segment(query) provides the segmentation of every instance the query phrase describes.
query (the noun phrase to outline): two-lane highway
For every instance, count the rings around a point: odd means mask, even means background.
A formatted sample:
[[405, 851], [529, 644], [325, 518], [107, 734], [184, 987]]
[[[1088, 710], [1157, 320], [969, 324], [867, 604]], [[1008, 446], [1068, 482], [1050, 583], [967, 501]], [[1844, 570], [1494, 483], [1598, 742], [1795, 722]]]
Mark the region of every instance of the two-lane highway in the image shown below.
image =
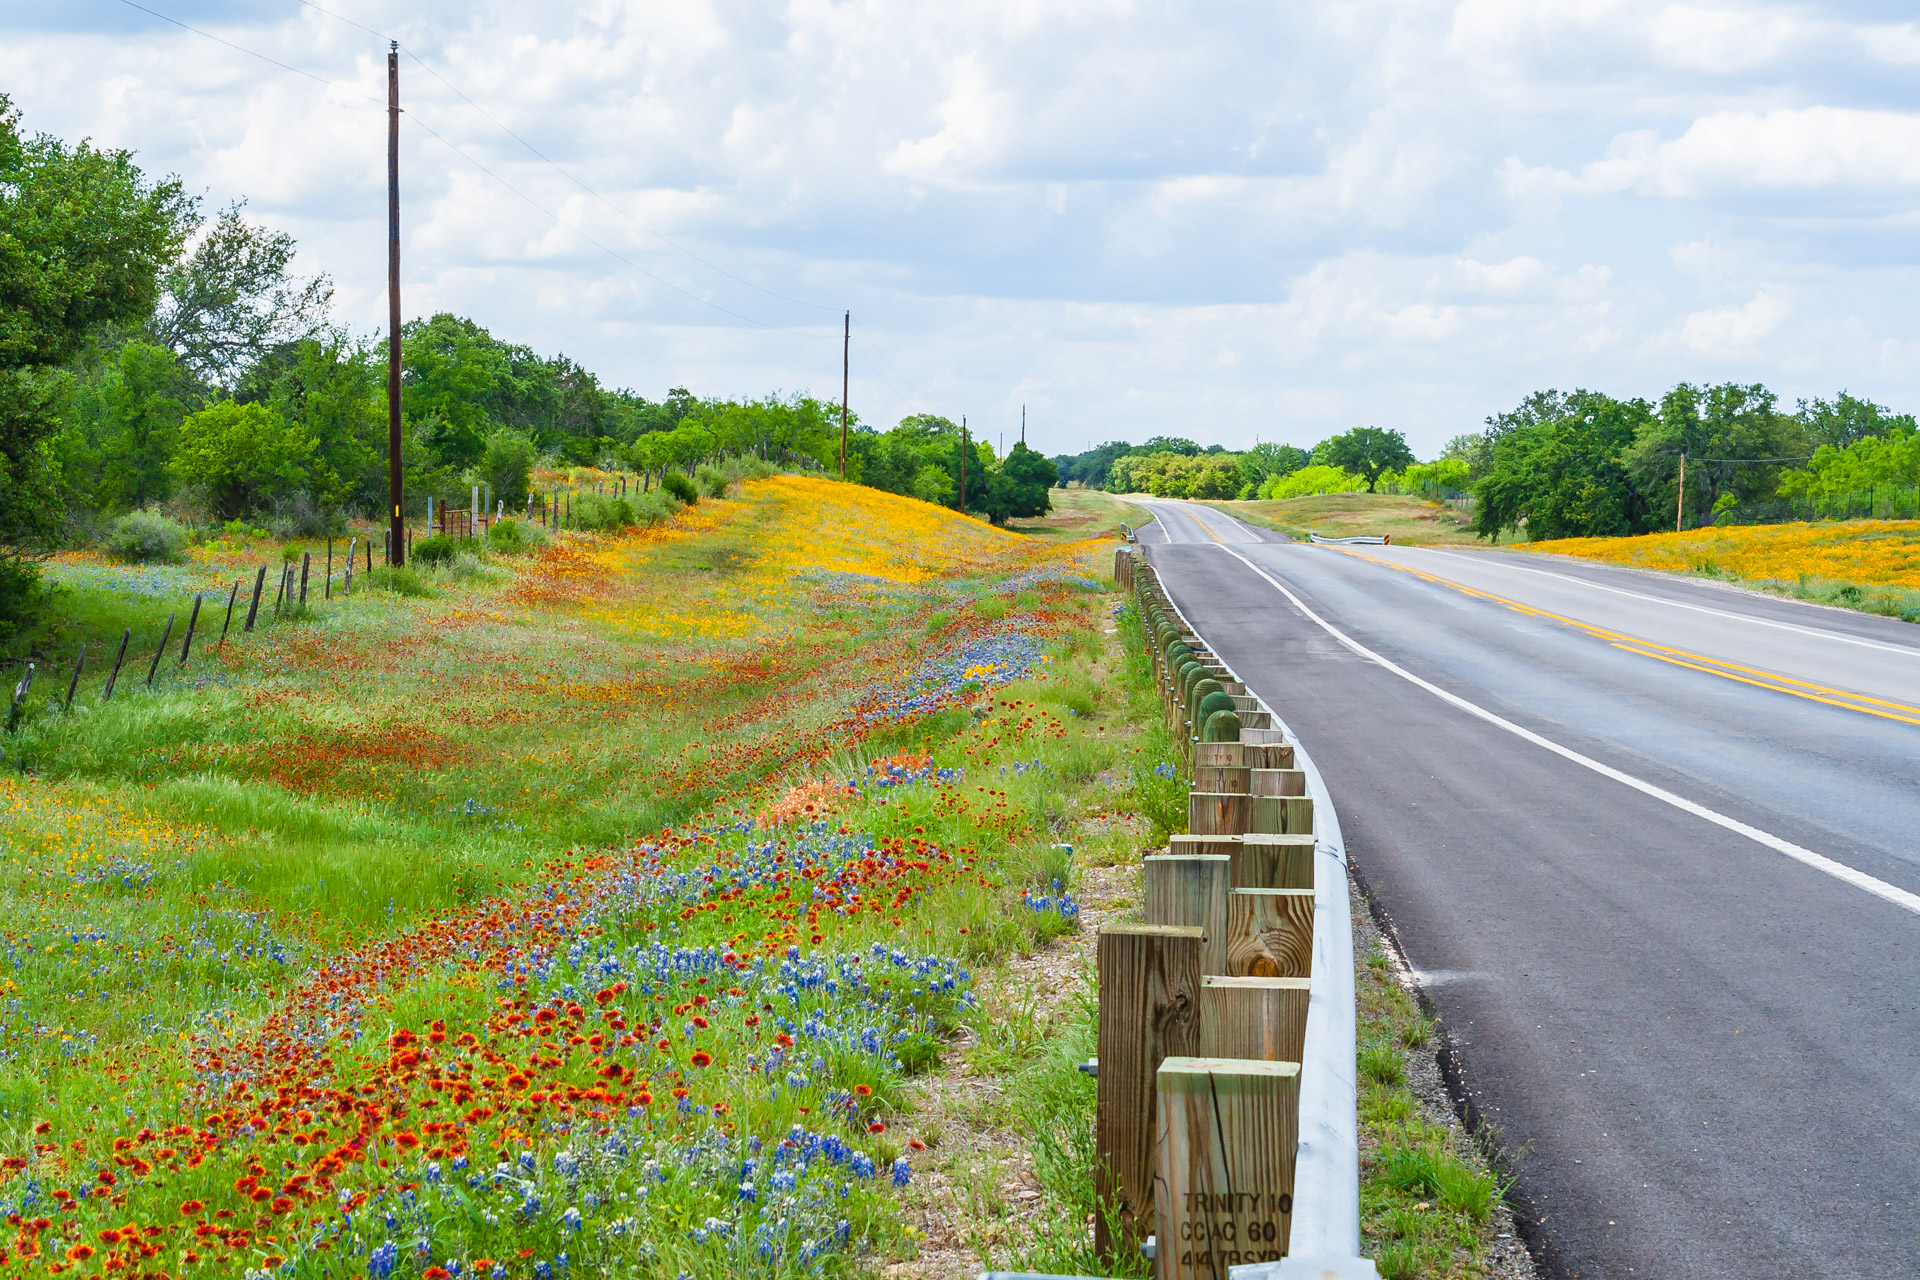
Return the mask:
[[1387, 914], [1449, 1032], [1453, 1065], [1481, 1117], [1497, 1125], [1552, 1265], [1583, 1277], [1920, 1276], [1920, 632], [1908, 625], [1606, 566], [1511, 553], [1283, 544], [1208, 507], [1154, 502], [1157, 521], [1140, 535], [1170, 592], [1217, 650], [1290, 723], [1327, 777], [1357, 872]]

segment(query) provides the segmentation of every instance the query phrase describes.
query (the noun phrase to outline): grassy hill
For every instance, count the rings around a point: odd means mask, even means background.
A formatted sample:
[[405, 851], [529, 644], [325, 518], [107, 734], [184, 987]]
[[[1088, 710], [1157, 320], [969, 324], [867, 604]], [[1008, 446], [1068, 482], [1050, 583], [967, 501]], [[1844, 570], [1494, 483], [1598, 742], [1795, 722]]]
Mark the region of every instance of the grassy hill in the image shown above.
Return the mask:
[[1303, 539], [1311, 532], [1327, 536], [1387, 535], [1395, 545], [1487, 545], [1473, 535], [1468, 514], [1418, 497], [1360, 492], [1309, 496], [1282, 500], [1208, 503], [1250, 523]]

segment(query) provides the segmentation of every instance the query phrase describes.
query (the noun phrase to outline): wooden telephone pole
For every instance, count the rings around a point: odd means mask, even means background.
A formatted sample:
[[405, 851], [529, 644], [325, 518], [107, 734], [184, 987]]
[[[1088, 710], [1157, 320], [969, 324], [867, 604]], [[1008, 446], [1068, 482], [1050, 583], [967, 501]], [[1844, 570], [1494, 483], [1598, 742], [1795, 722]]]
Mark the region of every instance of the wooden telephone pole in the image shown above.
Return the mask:
[[397, 566], [404, 565], [406, 552], [403, 508], [401, 388], [401, 333], [399, 195], [399, 118], [397, 42], [390, 42], [389, 63], [389, 363], [388, 374], [389, 484], [390, 527], [388, 541], [388, 563]]
[[965, 515], [966, 467], [968, 447], [966, 419], [963, 414], [961, 447], [960, 452], [960, 482], [959, 509], [961, 513]]
[[846, 462], [848, 419], [848, 390], [850, 375], [850, 309], [845, 316], [845, 327], [843, 339], [843, 380], [842, 433], [840, 453], [840, 470], [842, 480], [846, 478]]
[[1676, 532], [1683, 532], [1684, 504], [1684, 491], [1687, 455], [1684, 451], [1680, 456], [1678, 493], [1676, 503]]

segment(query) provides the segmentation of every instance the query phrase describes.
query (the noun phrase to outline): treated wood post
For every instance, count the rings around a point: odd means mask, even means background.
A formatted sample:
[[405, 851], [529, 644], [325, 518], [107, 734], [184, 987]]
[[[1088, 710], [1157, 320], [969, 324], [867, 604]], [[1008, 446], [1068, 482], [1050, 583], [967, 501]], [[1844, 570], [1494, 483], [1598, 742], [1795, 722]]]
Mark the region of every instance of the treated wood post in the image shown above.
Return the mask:
[[171, 630], [177, 615], [170, 612], [162, 638], [150, 663], [150, 668], [146, 683], [148, 689], [152, 688], [159, 660], [165, 650], [170, 639]]
[[1234, 889], [1228, 893], [1227, 912], [1226, 973], [1232, 976], [1273, 977], [1310, 977], [1312, 950], [1314, 894], [1311, 890], [1279, 889]]
[[1302, 1060], [1310, 980], [1296, 977], [1270, 978], [1203, 975], [1201, 993], [1200, 1056], [1211, 1058], [1238, 1058], [1298, 1063]]
[[1313, 832], [1313, 801], [1309, 796], [1251, 796], [1249, 823], [1243, 830], [1258, 833], [1308, 834]]
[[1290, 1231], [1294, 1166], [1298, 1142], [1299, 1063], [1169, 1056], [1158, 1070], [1159, 1134], [1156, 1271], [1160, 1280], [1227, 1280], [1232, 1266], [1275, 1261], [1286, 1254]]
[[308, 591], [308, 582], [312, 557], [310, 551], [303, 553], [300, 577], [299, 602], [302, 608], [306, 607]]
[[1251, 776], [1255, 771], [1244, 767], [1216, 766], [1203, 763], [1200, 748], [1223, 745], [1239, 746], [1241, 744], [1197, 743], [1193, 775], [1193, 792], [1249, 794], [1251, 790]]
[[1202, 931], [1202, 973], [1225, 973], [1230, 858], [1217, 854], [1183, 855], [1152, 855], [1144, 858], [1143, 919], [1151, 925], [1199, 927]]
[[262, 565], [257, 575], [244, 630], [250, 632], [254, 627], [263, 590], [265, 574], [268, 566]]
[[1248, 833], [1234, 852], [1232, 883], [1234, 888], [1282, 889], [1313, 889], [1316, 840], [1311, 834]]
[[1243, 726], [1241, 746], [1245, 749], [1245, 763], [1251, 768], [1269, 768], [1290, 769], [1294, 767], [1293, 746], [1277, 740], [1280, 731], [1274, 730], [1251, 731], [1259, 735], [1272, 735], [1275, 740], [1270, 742], [1263, 736], [1249, 736], [1249, 731]]
[[1213, 835], [1243, 834], [1249, 830], [1255, 803], [1251, 796], [1244, 794], [1193, 791], [1189, 799], [1189, 829], [1192, 834]]
[[184, 667], [189, 659], [190, 649], [197, 625], [197, 619], [202, 606], [203, 593], [196, 593], [188, 627], [185, 634], [180, 659], [180, 665]]
[[237, 591], [241, 581], [237, 578], [230, 592], [230, 596], [226, 611], [220, 640], [216, 648], [223, 647], [230, 627], [235, 602], [237, 598]]
[[103, 704], [110, 701], [130, 640], [131, 631], [130, 628], [123, 630], [123, 638], [118, 650], [117, 655], [104, 689], [102, 700]]
[[77, 683], [83, 668], [87, 645], [84, 640], [80, 647], [75, 666], [73, 670], [62, 711], [70, 710], [77, 687]]
[[1231, 836], [1196, 835], [1189, 833], [1176, 833], [1169, 836], [1169, 853], [1175, 855], [1211, 854], [1225, 856], [1235, 860], [1239, 860], [1243, 836]]
[[1298, 797], [1307, 795], [1304, 771], [1294, 769], [1257, 768], [1248, 770], [1249, 776], [1248, 789], [1255, 797]]
[[1104, 1212], [1096, 1214], [1095, 1245], [1102, 1257], [1115, 1260], [1137, 1256], [1137, 1247], [1153, 1230], [1155, 1140], [1158, 1130], [1156, 1073], [1164, 1060], [1197, 1052], [1202, 935], [1198, 928], [1146, 925], [1108, 925], [1101, 927], [1096, 943], [1099, 990], [1095, 1189], [1099, 1203], [1117, 1206], [1117, 1220], [1110, 1224]]
[[1195, 749], [1195, 767], [1240, 768], [1248, 767], [1247, 748], [1243, 742], [1200, 743]]

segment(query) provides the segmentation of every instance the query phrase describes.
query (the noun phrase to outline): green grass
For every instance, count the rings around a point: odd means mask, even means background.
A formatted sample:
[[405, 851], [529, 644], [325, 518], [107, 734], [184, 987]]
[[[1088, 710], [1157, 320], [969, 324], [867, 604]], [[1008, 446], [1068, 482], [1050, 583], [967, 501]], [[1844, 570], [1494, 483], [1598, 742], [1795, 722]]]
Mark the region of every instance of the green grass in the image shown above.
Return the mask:
[[1490, 545], [1473, 535], [1470, 514], [1414, 495], [1353, 493], [1320, 495], [1281, 500], [1227, 501], [1208, 503], [1249, 523], [1283, 533], [1298, 540], [1306, 540], [1310, 532], [1330, 537], [1359, 536], [1387, 536], [1396, 545], [1429, 546]]
[[1432, 1023], [1394, 979], [1391, 962], [1377, 946], [1357, 968], [1359, 1116], [1362, 1127], [1361, 1203], [1363, 1247], [1384, 1279], [1405, 1280], [1478, 1276], [1491, 1233], [1490, 1218], [1504, 1190], [1479, 1150], [1423, 1116], [1418, 1100], [1407, 1086], [1404, 1049], [1426, 1046], [1434, 1033]]

